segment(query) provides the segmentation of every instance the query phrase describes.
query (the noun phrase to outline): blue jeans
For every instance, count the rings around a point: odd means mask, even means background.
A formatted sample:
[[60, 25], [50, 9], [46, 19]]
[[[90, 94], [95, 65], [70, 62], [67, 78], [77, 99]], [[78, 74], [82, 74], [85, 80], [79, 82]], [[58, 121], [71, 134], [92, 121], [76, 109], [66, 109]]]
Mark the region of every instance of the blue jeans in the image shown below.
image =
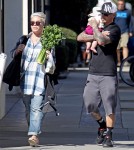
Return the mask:
[[29, 95], [24, 95], [23, 98], [23, 102], [25, 106], [26, 110], [26, 117], [28, 124], [29, 128], [28, 133], [28, 135], [37, 135], [41, 133], [41, 125], [43, 117], [43, 113], [42, 110], [44, 102], [44, 96], [40, 95], [39, 96]]

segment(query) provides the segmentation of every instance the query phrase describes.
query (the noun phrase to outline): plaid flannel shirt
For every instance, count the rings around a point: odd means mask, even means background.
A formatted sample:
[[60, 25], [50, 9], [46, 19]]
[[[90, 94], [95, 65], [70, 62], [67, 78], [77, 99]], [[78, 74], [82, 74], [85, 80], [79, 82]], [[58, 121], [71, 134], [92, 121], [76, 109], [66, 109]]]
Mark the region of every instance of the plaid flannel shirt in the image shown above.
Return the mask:
[[27, 43], [23, 51], [21, 61], [21, 72], [24, 73], [24, 74], [21, 81], [20, 86], [20, 87], [24, 94], [31, 95], [39, 95], [44, 94], [45, 90], [44, 83], [44, 77], [45, 73], [42, 71], [43, 65], [37, 63], [36, 60], [37, 57], [42, 48], [41, 42], [40, 41], [35, 45], [33, 45], [33, 44], [30, 38], [29, 38]]

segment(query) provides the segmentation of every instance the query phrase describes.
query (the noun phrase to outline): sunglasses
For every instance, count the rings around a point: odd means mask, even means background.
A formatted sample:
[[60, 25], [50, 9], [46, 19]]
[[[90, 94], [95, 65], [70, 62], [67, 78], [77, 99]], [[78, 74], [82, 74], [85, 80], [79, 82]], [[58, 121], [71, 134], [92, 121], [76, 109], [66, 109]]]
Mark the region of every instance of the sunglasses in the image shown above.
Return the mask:
[[42, 25], [41, 24], [41, 22], [40, 21], [36, 21], [35, 23], [35, 21], [31, 21], [31, 26], [35, 26], [33, 25], [38, 26]]
[[104, 14], [102, 13], [103, 16], [108, 16], [112, 14]]

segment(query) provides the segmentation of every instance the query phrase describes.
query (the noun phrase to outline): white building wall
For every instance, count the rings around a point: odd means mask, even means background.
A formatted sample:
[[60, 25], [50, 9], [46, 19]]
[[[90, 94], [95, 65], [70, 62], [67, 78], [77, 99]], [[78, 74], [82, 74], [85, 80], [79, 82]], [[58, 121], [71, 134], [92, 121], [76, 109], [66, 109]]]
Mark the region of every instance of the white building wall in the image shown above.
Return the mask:
[[13, 48], [15, 44], [17, 39], [22, 35], [22, 1], [24, 0], [5, 0], [4, 3], [5, 7], [4, 5], [4, 40], [5, 44], [4, 42], [5, 53], [7, 53], [9, 58], [10, 58], [10, 57], [9, 53], [12, 48]]
[[[10, 53], [10, 52], [14, 47], [19, 37], [23, 35], [23, 33], [26, 34], [28, 29], [27, 21], [28, 19], [28, 13], [27, 6], [28, 0], [4, 0], [4, 50], [7, 55], [7, 61], [6, 65], [8, 65], [12, 59]], [[13, 88], [13, 90], [9, 92], [8, 87], [6, 84], [6, 94], [15, 94], [19, 92], [20, 92], [19, 87], [15, 88]]]
[[[2, 84], [0, 90], [0, 119], [2, 119], [5, 114], [5, 88], [4, 84]], [[2, 49], [1, 48], [2, 48], [1, 43], [2, 45], [1, 40], [1, 32], [2, 34], [1, 29], [1, 22], [0, 24], [0, 53], [2, 53]], [[0, 21], [1, 19], [1, 10], [0, 12]], [[0, 3], [0, 9], [1, 7], [1, 1]]]
[[[0, 53], [2, 53], [2, 49], [1, 48], [2, 48], [1, 37], [2, 36], [1, 33], [2, 33], [1, 30], [1, 22], [0, 22]], [[1, 17], [2, 19], [1, 14], [2, 16], [1, 12], [3, 10], [0, 9], [0, 19], [1, 21]], [[1, 9], [1, 0], [0, 2], [0, 7]]]

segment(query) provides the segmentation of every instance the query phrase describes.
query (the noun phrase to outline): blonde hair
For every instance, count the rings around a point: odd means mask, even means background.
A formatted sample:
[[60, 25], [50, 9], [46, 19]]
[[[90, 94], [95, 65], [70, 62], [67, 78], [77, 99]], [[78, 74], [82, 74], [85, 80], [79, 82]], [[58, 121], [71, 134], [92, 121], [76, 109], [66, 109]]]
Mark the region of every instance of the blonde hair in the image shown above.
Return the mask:
[[35, 16], [39, 16], [44, 24], [45, 26], [46, 16], [43, 12], [35, 12], [31, 14], [31, 18]]

